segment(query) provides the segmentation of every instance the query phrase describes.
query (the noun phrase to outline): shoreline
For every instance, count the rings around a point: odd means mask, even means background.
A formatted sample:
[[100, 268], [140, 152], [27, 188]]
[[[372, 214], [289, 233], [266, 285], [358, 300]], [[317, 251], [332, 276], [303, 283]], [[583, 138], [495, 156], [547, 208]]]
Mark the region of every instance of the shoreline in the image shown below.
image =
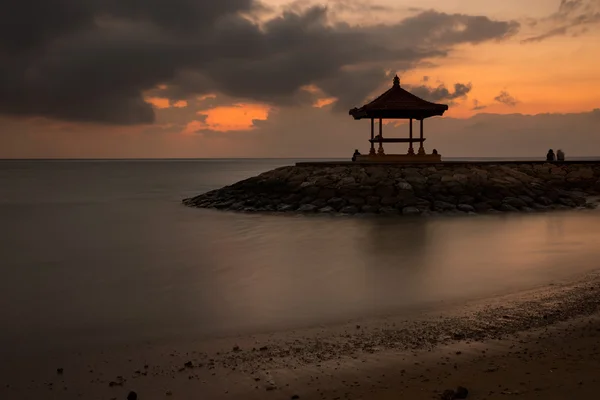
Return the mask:
[[[497, 364], [507, 357], [517, 358], [516, 347], [539, 349], [539, 340], [560, 340], [560, 335], [551, 336], [549, 332], [565, 328], [574, 332], [587, 332], [588, 325], [600, 328], [600, 273], [592, 273], [571, 281], [565, 281], [524, 292], [481, 300], [458, 306], [454, 304], [410, 316], [365, 319], [341, 325], [186, 343], [170, 343], [162, 345], [142, 344], [97, 352], [73, 353], [49, 360], [24, 358], [14, 364], [1, 366], [0, 397], [14, 399], [41, 398], [71, 399], [80, 398], [125, 398], [129, 390], [135, 390], [143, 400], [165, 398], [169, 392], [176, 398], [194, 398], [198, 396], [214, 399], [251, 398], [261, 399], [290, 398], [295, 394], [303, 398], [357, 398], [391, 399], [403, 395], [423, 393], [424, 398], [437, 398], [433, 392], [452, 388], [450, 377], [460, 375], [464, 369], [475, 368], [491, 359]], [[466, 356], [454, 357], [441, 366], [439, 357], [446, 357], [452, 352], [460, 351]], [[592, 346], [593, 342], [580, 343], [574, 340], [565, 342], [564, 352], [570, 346]], [[479, 381], [458, 381], [452, 384], [474, 388]], [[495, 349], [497, 356], [476, 353], [477, 349]], [[503, 373], [510, 374], [511, 369], [505, 370], [484, 376], [501, 378]], [[580, 351], [577, 356], [588, 361], [594, 356], [586, 357]], [[64, 374], [58, 376], [56, 368], [64, 368]], [[452, 364], [468, 363], [455, 370]], [[587, 333], [599, 335], [595, 328]], [[582, 320], [583, 328], [576, 328]]]

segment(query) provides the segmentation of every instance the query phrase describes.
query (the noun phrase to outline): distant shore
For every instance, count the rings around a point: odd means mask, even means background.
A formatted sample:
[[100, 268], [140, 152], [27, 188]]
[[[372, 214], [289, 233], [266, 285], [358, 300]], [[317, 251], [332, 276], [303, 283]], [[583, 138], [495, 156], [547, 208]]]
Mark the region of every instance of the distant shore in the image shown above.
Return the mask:
[[416, 312], [411, 316], [391, 316], [350, 322], [340, 326], [316, 327], [304, 330], [181, 343], [139, 344], [125, 347], [58, 355], [47, 354], [2, 361], [0, 397], [15, 400], [36, 398], [53, 399], [125, 399], [129, 391], [135, 391], [141, 400], [170, 398], [251, 399], [395, 399], [405, 397], [419, 399], [439, 398], [444, 390], [464, 386], [470, 391], [469, 399], [504, 398], [508, 395], [524, 399], [543, 397], [547, 399], [594, 398], [600, 379], [600, 274], [593, 274], [516, 294], [476, 301], [465, 304], [440, 304]]
[[531, 162], [459, 162], [428, 164], [385, 164], [334, 162], [303, 162], [294, 166], [278, 168], [225, 187], [182, 200], [186, 206], [243, 212], [255, 212], [352, 215], [356, 214], [379, 215], [429, 216], [441, 214], [450, 215], [470, 215], [505, 212], [534, 212], [583, 208], [595, 208], [596, 204], [587, 200], [600, 193], [600, 162], [574, 161], [557, 163]]

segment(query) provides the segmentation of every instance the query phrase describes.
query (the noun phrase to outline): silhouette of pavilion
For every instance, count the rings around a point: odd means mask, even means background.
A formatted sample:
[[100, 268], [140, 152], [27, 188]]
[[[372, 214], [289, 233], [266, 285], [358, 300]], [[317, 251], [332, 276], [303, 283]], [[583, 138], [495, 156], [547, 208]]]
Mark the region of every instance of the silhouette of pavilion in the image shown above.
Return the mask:
[[[371, 127], [370, 150], [368, 155], [359, 155], [355, 161], [396, 162], [441, 162], [441, 156], [436, 152], [427, 155], [424, 148], [423, 125], [423, 120], [430, 117], [443, 115], [448, 109], [448, 105], [429, 102], [418, 97], [400, 87], [400, 80], [396, 74], [393, 80], [393, 86], [374, 100], [358, 108], [350, 109], [349, 114], [356, 120], [367, 118], [371, 120]], [[409, 119], [409, 138], [383, 138], [382, 119]], [[382, 143], [409, 143], [409, 148], [407, 154], [385, 154]], [[413, 138], [413, 119], [420, 120], [420, 133], [419, 138]], [[379, 135], [374, 136], [374, 119], [379, 119]], [[412, 144], [419, 143], [419, 148], [416, 154]], [[375, 143], [379, 144], [378, 151], [375, 152]]]

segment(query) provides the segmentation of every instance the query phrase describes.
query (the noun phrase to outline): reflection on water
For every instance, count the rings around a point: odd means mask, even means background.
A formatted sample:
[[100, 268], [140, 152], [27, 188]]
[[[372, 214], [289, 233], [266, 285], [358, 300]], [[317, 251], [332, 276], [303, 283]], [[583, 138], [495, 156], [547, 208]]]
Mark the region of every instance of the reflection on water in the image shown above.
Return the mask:
[[[19, 188], [6, 203], [0, 205], [2, 260], [0, 267], [0, 319], [11, 322], [0, 332], [0, 340], [19, 345], [54, 347], [64, 343], [125, 341], [189, 335], [233, 334], [313, 325], [403, 310], [432, 302], [467, 299], [509, 291], [516, 291], [597, 268], [600, 213], [591, 212], [433, 219], [388, 219], [244, 215], [181, 207], [178, 200], [203, 183], [202, 164], [171, 165], [167, 162], [159, 167], [122, 166], [67, 169], [70, 180], [60, 180], [61, 172], [45, 172], [54, 186], [54, 190], [43, 187], [43, 181], [21, 177]], [[256, 174], [251, 167], [239, 167], [250, 175]], [[221, 186], [241, 178], [222, 179]], [[89, 190], [96, 190], [92, 202]]]

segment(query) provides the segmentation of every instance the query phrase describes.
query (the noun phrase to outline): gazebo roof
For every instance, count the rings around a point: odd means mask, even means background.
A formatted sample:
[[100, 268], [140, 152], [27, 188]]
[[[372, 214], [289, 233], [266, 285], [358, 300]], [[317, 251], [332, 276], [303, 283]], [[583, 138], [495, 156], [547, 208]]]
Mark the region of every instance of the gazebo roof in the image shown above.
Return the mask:
[[400, 81], [397, 75], [393, 80], [393, 86], [388, 90], [371, 102], [366, 104], [359, 108], [353, 108], [348, 112], [355, 120], [366, 118], [405, 119], [413, 118], [416, 119], [422, 119], [434, 116], [442, 116], [447, 109], [448, 111], [448, 105], [429, 102], [418, 97], [400, 87]]

